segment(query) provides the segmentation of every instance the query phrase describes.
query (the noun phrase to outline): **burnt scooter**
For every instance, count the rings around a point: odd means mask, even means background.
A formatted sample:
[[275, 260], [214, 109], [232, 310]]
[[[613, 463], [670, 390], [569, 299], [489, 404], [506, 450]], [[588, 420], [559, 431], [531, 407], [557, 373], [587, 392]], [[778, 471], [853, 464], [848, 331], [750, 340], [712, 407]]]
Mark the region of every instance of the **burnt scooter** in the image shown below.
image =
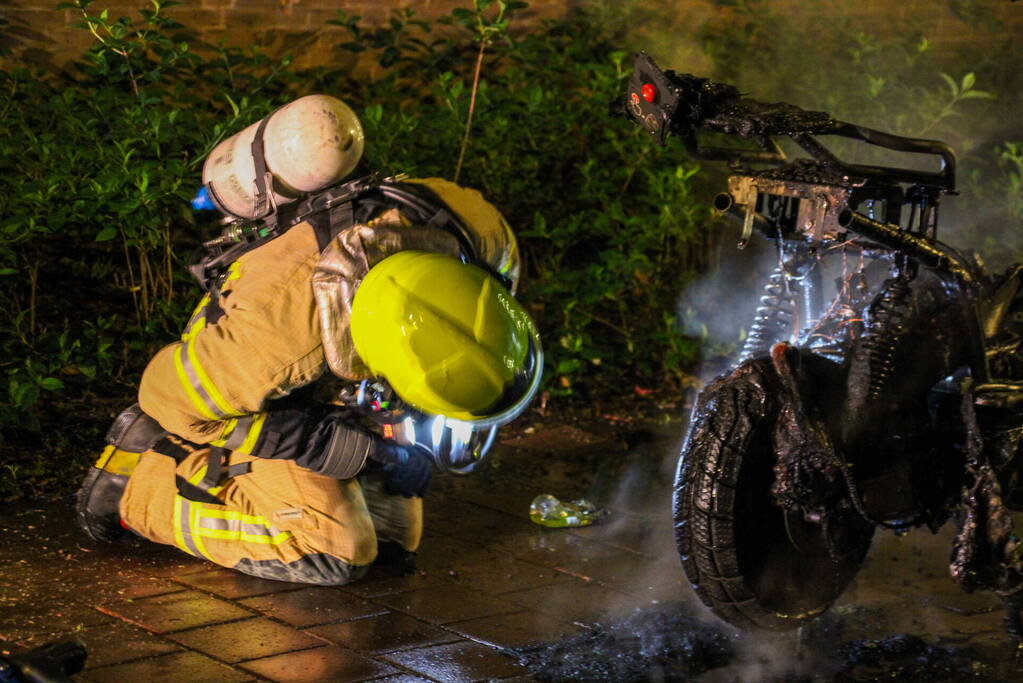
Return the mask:
[[[673, 502], [677, 545], [683, 568], [697, 595], [719, 618], [744, 629], [788, 630], [800, 627], [826, 610], [855, 577], [877, 528], [901, 532], [924, 525], [935, 531], [951, 518], [959, 524], [949, 568], [964, 590], [993, 589], [1007, 605], [1009, 631], [1020, 638], [1023, 597], [1023, 551], [1007, 507], [1020, 508], [1020, 440], [1023, 435], [1023, 265], [991, 277], [976, 258], [962, 254], [936, 239], [939, 201], [955, 188], [955, 156], [945, 143], [896, 136], [835, 120], [825, 113], [746, 99], [732, 86], [659, 69], [646, 54], [638, 54], [624, 104], [625, 113], [663, 144], [668, 134], [679, 136], [695, 157], [729, 163], [728, 191], [714, 199], [717, 210], [739, 218], [742, 247], [755, 232], [773, 243], [778, 256], [736, 365], [700, 392], [678, 463]], [[930, 161], [928, 170], [845, 162], [821, 142], [824, 136], [858, 147]], [[731, 134], [745, 140], [744, 146], [702, 146], [697, 130]], [[801, 152], [791, 159], [780, 144], [786, 137]]]

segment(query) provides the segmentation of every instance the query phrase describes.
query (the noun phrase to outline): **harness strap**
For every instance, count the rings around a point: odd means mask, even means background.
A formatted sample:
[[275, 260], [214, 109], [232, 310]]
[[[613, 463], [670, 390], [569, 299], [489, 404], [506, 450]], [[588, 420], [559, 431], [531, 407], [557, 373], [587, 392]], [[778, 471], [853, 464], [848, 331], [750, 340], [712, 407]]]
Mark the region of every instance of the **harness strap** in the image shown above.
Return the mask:
[[226, 449], [220, 446], [212, 446], [209, 451], [207, 458], [207, 466], [206, 473], [198, 485], [199, 488], [207, 492], [220, 484], [224, 473], [223, 469], [228, 452]]
[[270, 195], [271, 189], [268, 185], [267, 180], [269, 174], [265, 158], [264, 132], [268, 122], [276, 112], [276, 111], [263, 118], [257, 129], [250, 147], [254, 163], [256, 191], [254, 211], [257, 218], [261, 218], [272, 212]]
[[180, 475], [175, 475], [175, 482], [178, 493], [181, 497], [193, 502], [212, 504], [219, 505], [223, 505], [223, 501], [210, 494], [197, 486], [189, 482]]
[[[175, 484], [179, 495], [188, 500], [195, 502], [223, 505], [223, 501], [208, 492], [209, 490], [222, 485], [226, 480], [247, 474], [251, 471], [251, 462], [239, 463], [225, 467], [230, 452], [227, 448], [213, 446], [207, 458], [207, 472], [199, 484], [194, 484], [179, 475], [175, 474]], [[155, 452], [171, 458], [179, 465], [184, 460], [201, 445], [186, 442], [192, 449], [175, 442], [177, 438], [163, 437], [151, 448]]]
[[323, 252], [334, 238], [341, 232], [355, 225], [354, 202], [347, 201], [331, 207], [325, 211], [320, 211], [304, 218], [313, 228], [319, 252]]

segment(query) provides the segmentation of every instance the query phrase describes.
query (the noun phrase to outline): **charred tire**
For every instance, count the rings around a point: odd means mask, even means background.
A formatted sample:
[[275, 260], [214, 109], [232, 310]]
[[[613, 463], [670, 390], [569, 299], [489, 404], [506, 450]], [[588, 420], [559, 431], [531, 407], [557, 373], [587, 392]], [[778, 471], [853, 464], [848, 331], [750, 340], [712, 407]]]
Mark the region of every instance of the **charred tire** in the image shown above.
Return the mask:
[[776, 376], [769, 359], [754, 359], [741, 364], [732, 374], [714, 381], [702, 392], [678, 463], [673, 499], [676, 542], [684, 570], [697, 596], [721, 619], [741, 629], [780, 631], [798, 628], [828, 608], [854, 577], [869, 547], [872, 532], [854, 523], [852, 529], [843, 529], [845, 550], [838, 562], [832, 559], [819, 526], [797, 521], [772, 502], [770, 491], [775, 460], [771, 442], [772, 424], [779, 411], [777, 392], [772, 390]]

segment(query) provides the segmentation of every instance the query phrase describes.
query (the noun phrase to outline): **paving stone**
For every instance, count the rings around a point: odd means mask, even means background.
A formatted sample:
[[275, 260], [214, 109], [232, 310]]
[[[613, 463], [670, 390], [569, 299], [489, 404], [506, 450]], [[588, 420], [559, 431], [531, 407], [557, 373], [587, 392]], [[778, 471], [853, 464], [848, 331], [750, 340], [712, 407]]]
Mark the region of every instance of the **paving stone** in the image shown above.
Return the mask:
[[359, 681], [378, 678], [398, 671], [394, 667], [359, 655], [351, 651], [333, 646], [324, 646], [313, 649], [294, 652], [245, 662], [239, 666], [275, 683], [318, 683], [322, 681]]
[[189, 574], [212, 571], [219, 566], [207, 561], [192, 557], [182, 552], [171, 549], [170, 551], [136, 556], [125, 560], [132, 563], [144, 572], [152, 576], [170, 578], [178, 578]]
[[38, 544], [41, 538], [51, 543], [62, 539], [68, 539], [75, 541], [82, 538], [82, 533], [74, 521], [74, 511], [72, 505], [58, 505], [46, 509], [38, 508], [26, 508], [5, 514], [0, 526], [0, 532], [6, 541], [15, 542], [20, 540]]
[[424, 501], [424, 533], [428, 536], [432, 534], [450, 535], [452, 531], [456, 530], [460, 521], [470, 518], [478, 510], [479, 506], [469, 502], [462, 501], [459, 496], [449, 492], [437, 492], [431, 491]]
[[410, 575], [403, 575], [395, 571], [381, 571], [374, 566], [364, 578], [354, 583], [343, 586], [340, 590], [358, 597], [371, 598], [435, 586], [449, 584], [453, 578], [448, 569], [438, 569], [427, 571], [418, 571]]
[[607, 589], [594, 582], [575, 581], [568, 583], [562, 583], [503, 594], [502, 598], [526, 608], [541, 611], [563, 621], [582, 624], [587, 626], [612, 619], [632, 610], [636, 605], [636, 598]]
[[406, 613], [429, 622], [441, 624], [468, 619], [474, 616], [486, 616], [517, 611], [517, 607], [505, 601], [471, 590], [457, 586], [440, 586], [375, 598], [376, 601], [394, 610]]
[[190, 683], [233, 683], [252, 680], [251, 674], [234, 669], [193, 651], [170, 654], [112, 666], [86, 670], [77, 676], [75, 680], [92, 683], [131, 683], [143, 681], [186, 681]]
[[416, 564], [419, 569], [426, 571], [442, 569], [446, 570], [494, 560], [500, 553], [487, 543], [481, 543], [479, 539], [493, 539], [488, 533], [470, 538], [466, 536], [457, 537], [449, 536], [424, 538], [417, 553]]
[[672, 586], [672, 591], [677, 590], [684, 578], [684, 572], [677, 557], [658, 560], [629, 553], [620, 553], [595, 562], [585, 562], [562, 565], [557, 568], [564, 572], [596, 581], [614, 590], [639, 595], [656, 594], [658, 588], [666, 584]]
[[68, 635], [81, 640], [85, 645], [88, 653], [86, 668], [96, 668], [173, 652], [179, 652], [183, 649], [167, 640], [124, 622], [117, 621], [101, 626], [93, 627]]
[[361, 652], [380, 653], [438, 644], [460, 640], [459, 636], [443, 629], [399, 613], [388, 614], [335, 624], [323, 625], [309, 629], [309, 632], [323, 637], [332, 642]]
[[569, 529], [568, 532], [581, 538], [600, 542], [620, 549], [653, 557], [658, 557], [674, 549], [674, 538], [670, 525], [654, 524], [647, 517], [611, 512], [609, 518], [599, 521], [591, 526]]
[[168, 635], [168, 638], [185, 646], [216, 657], [221, 660], [233, 663], [321, 646], [323, 641], [288, 626], [263, 618], [257, 618], [194, 629]]
[[528, 673], [528, 670], [516, 663], [511, 657], [504, 655], [485, 645], [473, 642], [461, 642], [390, 654], [385, 659], [433, 678], [444, 681], [475, 681], [502, 678]]
[[74, 632], [90, 626], [109, 624], [115, 621], [112, 617], [99, 612], [91, 606], [80, 604], [68, 604], [42, 598], [38, 603], [18, 604], [3, 604], [3, 608], [0, 612], [0, 639], [20, 643], [24, 645], [37, 644], [52, 639], [55, 635]]
[[532, 611], [524, 611], [514, 613], [478, 618], [449, 624], [445, 627], [474, 640], [481, 641], [500, 648], [515, 648], [537, 643], [551, 642], [566, 636], [577, 634], [583, 631], [581, 627], [558, 620], [548, 614]]
[[229, 569], [218, 569], [213, 571], [188, 574], [177, 578], [177, 581], [193, 588], [213, 593], [221, 597], [233, 599], [282, 592], [301, 588], [308, 584], [294, 583], [264, 579]]
[[386, 608], [335, 588], [315, 586], [292, 591], [240, 600], [239, 603], [266, 615], [300, 628], [333, 622], [344, 621], [385, 614], [389, 611]]
[[518, 515], [510, 514], [479, 505], [475, 506], [457, 520], [453, 521], [450, 528], [446, 529], [446, 533], [468, 541], [476, 547], [480, 547], [480, 539], [487, 539], [486, 545], [491, 545], [497, 540], [517, 534], [533, 532], [538, 528], [528, 518], [528, 506]]
[[598, 563], [607, 557], [621, 554], [621, 549], [585, 539], [562, 530], [553, 530], [536, 527], [536, 531], [495, 539], [495, 544], [498, 548], [519, 559], [535, 564], [548, 567], [566, 566], [583, 563]]
[[195, 591], [183, 591], [128, 602], [112, 604], [101, 608], [105, 613], [135, 624], [149, 631], [161, 634], [252, 617], [250, 612], [229, 602]]
[[114, 592], [111, 598], [118, 598], [128, 600], [133, 600], [187, 590], [184, 586], [167, 579], [146, 575], [141, 575], [124, 582]]
[[530, 504], [537, 494], [535, 485], [522, 485], [510, 484], [502, 480], [499, 485], [482, 485], [474, 482], [474, 486], [466, 487], [464, 491], [460, 491], [456, 494], [460, 500], [482, 507], [499, 511], [520, 521], [528, 520], [529, 508]]
[[543, 567], [523, 561], [508, 555], [499, 555], [494, 560], [458, 568], [451, 577], [454, 584], [464, 587], [475, 589], [488, 594], [498, 594], [521, 589], [572, 580], [567, 574], [552, 568]]

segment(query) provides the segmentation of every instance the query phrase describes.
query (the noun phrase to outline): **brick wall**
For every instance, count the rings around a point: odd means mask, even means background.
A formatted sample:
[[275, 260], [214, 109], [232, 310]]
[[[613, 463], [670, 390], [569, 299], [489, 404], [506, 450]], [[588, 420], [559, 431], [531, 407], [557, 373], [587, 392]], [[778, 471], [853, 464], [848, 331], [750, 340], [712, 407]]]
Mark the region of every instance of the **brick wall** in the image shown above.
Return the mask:
[[[196, 32], [195, 38], [214, 45], [221, 41], [230, 46], [259, 45], [272, 55], [287, 51], [294, 55], [299, 66], [321, 63], [335, 52], [331, 47], [349, 36], [345, 30], [325, 24], [341, 9], [375, 23], [383, 21], [394, 8], [412, 7], [420, 18], [428, 19], [448, 14], [454, 7], [471, 7], [471, 0], [183, 0], [183, 4], [168, 10], [168, 16], [177, 19]], [[36, 65], [58, 67], [78, 56], [93, 41], [89, 33], [69, 27], [81, 18], [75, 10], [54, 11], [58, 0], [0, 0], [0, 16], [9, 22], [5, 34], [0, 34], [0, 44], [11, 51], [13, 57]], [[563, 16], [572, 4], [572, 0], [531, 0], [529, 8], [521, 13], [522, 21]], [[136, 19], [140, 8], [152, 8], [148, 0], [97, 0], [89, 9], [94, 14], [107, 7], [111, 17], [125, 16]]]
[[[183, 4], [168, 11], [196, 32], [196, 37], [213, 45], [222, 40], [230, 46], [259, 45], [271, 54], [292, 53], [300, 66], [323, 63], [340, 54], [334, 44], [348, 37], [345, 31], [325, 24], [340, 9], [379, 23], [395, 8], [412, 7], [420, 17], [428, 19], [449, 13], [453, 7], [471, 7], [471, 0], [183, 0]], [[852, 16], [881, 32], [901, 20], [926, 16], [930, 38], [939, 40], [947, 50], [958, 44], [983, 45], [988, 39], [1023, 33], [1023, 3], [1006, 0], [974, 0], [975, 4], [997, 19], [988, 33], [967, 29], [952, 9], [952, 0], [864, 0], [833, 5], [835, 14]], [[40, 65], [60, 66], [78, 55], [92, 41], [88, 33], [68, 27], [79, 18], [72, 10], [53, 11], [58, 0], [0, 0], [0, 15], [9, 22], [6, 32], [0, 33], [0, 44], [11, 51], [14, 58]], [[713, 0], [636, 0], [638, 5], [664, 15], [657, 25], [683, 44], [691, 37], [690, 28], [716, 12], [729, 11]], [[628, 6], [631, 0], [530, 0], [530, 7], [521, 14], [524, 23], [543, 17], [561, 17], [574, 6]], [[138, 17], [137, 9], [150, 6], [148, 0], [96, 0], [93, 11], [108, 7], [112, 16]], [[802, 10], [821, 10], [820, 0], [771, 0], [771, 8], [798, 16]]]

